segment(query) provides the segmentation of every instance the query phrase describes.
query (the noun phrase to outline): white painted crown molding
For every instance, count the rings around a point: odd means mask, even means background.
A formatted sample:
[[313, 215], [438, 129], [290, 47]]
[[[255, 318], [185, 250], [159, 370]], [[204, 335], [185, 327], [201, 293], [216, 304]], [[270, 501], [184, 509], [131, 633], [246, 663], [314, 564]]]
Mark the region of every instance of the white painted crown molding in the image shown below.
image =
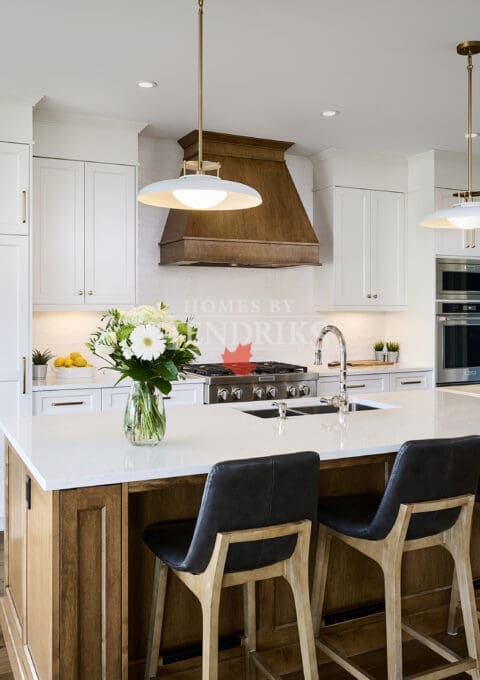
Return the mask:
[[66, 125], [79, 124], [83, 126], [89, 126], [97, 128], [106, 128], [111, 129], [113, 127], [138, 134], [149, 124], [145, 122], [125, 120], [74, 113], [63, 112], [40, 108], [33, 111], [33, 118], [35, 122], [49, 123], [57, 125]]

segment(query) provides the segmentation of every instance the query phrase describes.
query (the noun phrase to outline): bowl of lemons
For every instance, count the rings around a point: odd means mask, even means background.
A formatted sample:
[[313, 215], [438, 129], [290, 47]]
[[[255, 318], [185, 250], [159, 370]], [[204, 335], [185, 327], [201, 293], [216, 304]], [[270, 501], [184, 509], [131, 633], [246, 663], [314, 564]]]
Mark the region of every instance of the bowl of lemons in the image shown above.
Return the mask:
[[74, 380], [94, 377], [95, 373], [95, 367], [91, 364], [78, 352], [73, 352], [66, 356], [59, 356], [55, 358], [53, 365], [58, 379], [67, 380], [71, 379]]

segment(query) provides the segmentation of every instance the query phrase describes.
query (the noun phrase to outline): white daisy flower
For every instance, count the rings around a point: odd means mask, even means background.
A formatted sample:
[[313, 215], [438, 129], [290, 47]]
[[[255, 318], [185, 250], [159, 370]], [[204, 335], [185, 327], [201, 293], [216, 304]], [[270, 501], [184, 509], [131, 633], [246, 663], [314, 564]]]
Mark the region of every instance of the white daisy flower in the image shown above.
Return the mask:
[[132, 358], [133, 354], [133, 352], [130, 346], [128, 345], [127, 340], [123, 339], [120, 343], [120, 345], [124, 358], [128, 360]]
[[130, 340], [133, 353], [136, 357], [147, 361], [157, 359], [164, 351], [166, 347], [165, 339], [163, 334], [157, 327], [152, 324], [146, 324], [135, 327], [130, 336]]

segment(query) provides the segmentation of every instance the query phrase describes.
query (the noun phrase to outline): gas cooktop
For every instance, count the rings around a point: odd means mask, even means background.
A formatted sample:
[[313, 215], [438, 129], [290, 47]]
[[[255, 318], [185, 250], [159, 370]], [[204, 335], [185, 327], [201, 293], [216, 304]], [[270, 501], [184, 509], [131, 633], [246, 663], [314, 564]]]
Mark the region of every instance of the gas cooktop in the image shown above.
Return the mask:
[[188, 366], [188, 372], [208, 377], [223, 376], [235, 376], [280, 374], [303, 373], [307, 372], [307, 368], [302, 366], [272, 361], [261, 361], [259, 362], [218, 363], [200, 364], [192, 364]]

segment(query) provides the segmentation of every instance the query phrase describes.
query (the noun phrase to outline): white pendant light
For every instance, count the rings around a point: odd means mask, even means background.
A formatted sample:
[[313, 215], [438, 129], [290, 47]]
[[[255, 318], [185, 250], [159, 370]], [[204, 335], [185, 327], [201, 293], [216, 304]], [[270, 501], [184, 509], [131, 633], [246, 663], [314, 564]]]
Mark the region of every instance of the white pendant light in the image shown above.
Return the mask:
[[[138, 201], [148, 205], [173, 209], [213, 211], [228, 210], [237, 210], [255, 207], [262, 203], [262, 199], [258, 191], [247, 185], [237, 182], [220, 179], [219, 175], [220, 163], [203, 160], [203, 10], [204, 0], [198, 0], [198, 160], [183, 162], [183, 175], [178, 178], [158, 181], [143, 188], [138, 195]], [[206, 173], [216, 171], [216, 176]], [[190, 170], [195, 174], [186, 174]]]
[[472, 77], [473, 67], [472, 56], [480, 52], [480, 41], [466, 41], [457, 45], [457, 54], [467, 57], [468, 89], [468, 131], [466, 135], [468, 156], [468, 190], [459, 195], [464, 198], [466, 202], [458, 202], [449, 208], [437, 211], [425, 217], [419, 225], [431, 228], [444, 228], [471, 229], [480, 228], [480, 202], [471, 200], [479, 194], [472, 191], [472, 139], [476, 136], [472, 129]]

